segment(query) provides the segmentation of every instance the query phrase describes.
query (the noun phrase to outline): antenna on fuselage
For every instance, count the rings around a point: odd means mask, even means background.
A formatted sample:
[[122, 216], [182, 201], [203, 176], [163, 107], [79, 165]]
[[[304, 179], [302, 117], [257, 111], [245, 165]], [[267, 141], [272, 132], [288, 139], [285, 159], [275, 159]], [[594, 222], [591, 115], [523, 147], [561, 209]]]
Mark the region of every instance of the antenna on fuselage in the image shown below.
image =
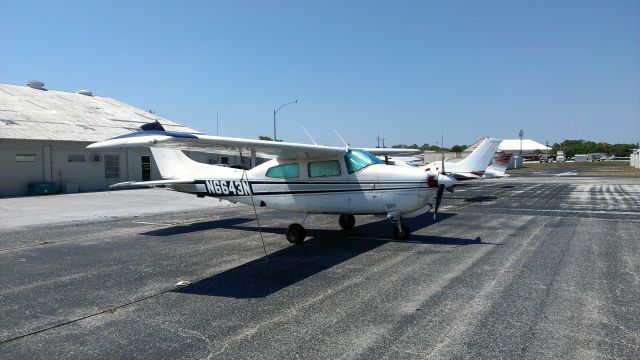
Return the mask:
[[300, 125], [306, 134], [314, 144], [314, 145], [318, 145], [317, 143], [307, 130], [303, 125]]
[[333, 130], [334, 132], [342, 142], [344, 144], [348, 151], [350, 148], [350, 147], [342, 137], [337, 131], [337, 130], [333, 129], [335, 130]]

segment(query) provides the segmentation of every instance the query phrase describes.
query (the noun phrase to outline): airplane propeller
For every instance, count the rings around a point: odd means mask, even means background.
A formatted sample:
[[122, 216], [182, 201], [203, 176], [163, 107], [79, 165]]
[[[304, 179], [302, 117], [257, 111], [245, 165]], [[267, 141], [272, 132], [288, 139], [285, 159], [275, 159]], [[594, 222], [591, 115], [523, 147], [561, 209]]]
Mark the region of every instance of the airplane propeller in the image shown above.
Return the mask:
[[450, 176], [449, 176], [442, 173], [438, 175], [437, 179], [438, 189], [436, 195], [436, 202], [434, 212], [434, 220], [436, 219], [437, 213], [441, 203], [443, 195], [445, 189], [451, 192], [450, 188], [457, 183], [456, 179]]
[[[436, 202], [434, 210], [434, 220], [436, 219], [437, 213], [441, 203], [444, 191], [445, 189], [453, 194], [454, 185], [458, 182], [455, 178], [448, 175], [445, 170], [445, 156], [444, 149], [442, 149], [441, 166], [439, 174], [437, 176], [437, 184], [438, 188], [436, 196]], [[443, 134], [442, 136], [441, 143], [443, 147], [444, 145]]]

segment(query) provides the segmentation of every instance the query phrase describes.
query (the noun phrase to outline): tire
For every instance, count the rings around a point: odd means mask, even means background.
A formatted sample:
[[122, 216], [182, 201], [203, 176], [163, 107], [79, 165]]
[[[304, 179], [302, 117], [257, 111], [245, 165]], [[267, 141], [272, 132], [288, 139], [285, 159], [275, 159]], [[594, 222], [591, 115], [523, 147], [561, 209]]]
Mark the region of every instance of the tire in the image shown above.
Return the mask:
[[286, 233], [286, 237], [287, 239], [290, 243], [299, 244], [303, 243], [304, 240], [306, 236], [306, 232], [303, 226], [299, 224], [291, 224], [288, 228]]
[[395, 239], [398, 240], [405, 241], [403, 240], [408, 240], [410, 236], [410, 230], [408, 226], [403, 224], [402, 226], [401, 224], [402, 231], [399, 231], [398, 227], [394, 226], [393, 234]]
[[340, 215], [339, 220], [339, 225], [344, 229], [345, 229], [349, 230], [354, 228], [355, 224], [355, 217], [352, 215]]

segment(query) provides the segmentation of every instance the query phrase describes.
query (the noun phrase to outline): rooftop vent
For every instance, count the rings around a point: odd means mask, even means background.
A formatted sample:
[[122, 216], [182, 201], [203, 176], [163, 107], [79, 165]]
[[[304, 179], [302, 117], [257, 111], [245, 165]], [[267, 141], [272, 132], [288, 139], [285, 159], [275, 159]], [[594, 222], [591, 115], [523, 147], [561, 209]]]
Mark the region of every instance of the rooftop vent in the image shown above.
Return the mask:
[[44, 87], [44, 83], [40, 81], [36, 80], [31, 80], [27, 82], [27, 86], [32, 87], [30, 88], [41, 90], [45, 90]]
[[76, 93], [88, 96], [93, 96], [92, 92], [89, 90], [81, 89], [82, 90], [78, 90]]

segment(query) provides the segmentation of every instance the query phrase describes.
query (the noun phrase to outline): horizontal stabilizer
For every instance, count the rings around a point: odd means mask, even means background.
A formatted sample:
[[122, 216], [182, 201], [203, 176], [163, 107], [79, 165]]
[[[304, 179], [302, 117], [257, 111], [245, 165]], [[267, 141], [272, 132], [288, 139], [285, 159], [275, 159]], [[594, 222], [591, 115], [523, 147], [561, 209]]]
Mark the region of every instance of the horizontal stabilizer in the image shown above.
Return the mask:
[[112, 190], [121, 189], [125, 189], [142, 188], [169, 185], [190, 184], [194, 183], [194, 179], [173, 179], [169, 180], [165, 180], [147, 181], [139, 182], [131, 181], [114, 184], [108, 187]]

